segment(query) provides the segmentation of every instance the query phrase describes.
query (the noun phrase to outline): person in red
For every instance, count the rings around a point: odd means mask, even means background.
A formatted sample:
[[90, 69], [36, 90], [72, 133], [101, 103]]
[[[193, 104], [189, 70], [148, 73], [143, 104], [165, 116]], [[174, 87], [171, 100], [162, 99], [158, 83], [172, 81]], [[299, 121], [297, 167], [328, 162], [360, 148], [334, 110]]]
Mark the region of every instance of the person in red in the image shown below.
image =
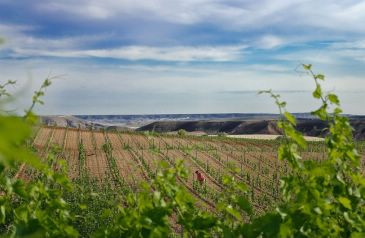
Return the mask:
[[205, 179], [204, 175], [200, 172], [198, 171], [199, 170], [195, 171], [196, 176], [197, 174], [197, 179], [201, 185], [204, 183]]

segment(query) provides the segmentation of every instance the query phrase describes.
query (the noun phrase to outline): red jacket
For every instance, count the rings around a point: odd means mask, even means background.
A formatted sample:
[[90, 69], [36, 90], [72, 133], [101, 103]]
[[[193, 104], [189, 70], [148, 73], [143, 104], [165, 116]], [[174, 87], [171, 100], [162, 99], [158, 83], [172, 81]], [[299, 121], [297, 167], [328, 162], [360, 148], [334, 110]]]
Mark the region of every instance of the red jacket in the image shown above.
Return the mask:
[[194, 172], [197, 174], [197, 180], [201, 183], [203, 183], [205, 180], [205, 176], [204, 178], [203, 174], [198, 171]]

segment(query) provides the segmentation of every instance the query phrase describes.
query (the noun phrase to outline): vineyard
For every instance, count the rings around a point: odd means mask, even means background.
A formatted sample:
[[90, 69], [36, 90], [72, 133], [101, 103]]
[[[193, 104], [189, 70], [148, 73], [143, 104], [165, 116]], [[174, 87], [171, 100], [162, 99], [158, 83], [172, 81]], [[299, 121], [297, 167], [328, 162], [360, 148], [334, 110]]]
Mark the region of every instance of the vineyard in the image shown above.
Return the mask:
[[[224, 189], [223, 180], [224, 175], [229, 175], [235, 179], [248, 185], [249, 189], [249, 198], [254, 209], [254, 214], [258, 215], [270, 210], [280, 202], [280, 178], [292, 172], [286, 161], [277, 160], [277, 151], [280, 144], [279, 140], [265, 140], [239, 139], [220, 137], [201, 137], [129, 132], [111, 132], [84, 130], [67, 128], [41, 127], [36, 133], [33, 142], [33, 146], [42, 159], [52, 150], [56, 152], [56, 158], [67, 160], [68, 175], [73, 181], [87, 187], [93, 191], [104, 191], [111, 196], [122, 196], [131, 192], [137, 193], [142, 181], [149, 182], [156, 176], [159, 164], [163, 161], [172, 167], [178, 159], [183, 160], [184, 165], [189, 171], [187, 180], [178, 178], [178, 182], [195, 196], [197, 207], [215, 213], [217, 203]], [[300, 152], [303, 159], [311, 159], [319, 162], [327, 158], [324, 142], [309, 142], [308, 148]], [[17, 176], [28, 179], [36, 175], [25, 168], [18, 172]], [[194, 171], [199, 171], [205, 176], [205, 182], [202, 184], [197, 181]], [[358, 143], [357, 146], [362, 155], [365, 148], [363, 143]], [[364, 155], [361, 165], [364, 169]]]
[[[353, 140], [352, 129], [347, 118], [340, 115], [339, 101], [336, 95], [330, 93], [323, 96], [317, 79], [323, 79], [323, 75], [314, 75], [309, 65], [303, 65], [313, 76], [317, 87], [312, 96], [322, 99], [323, 105], [311, 114], [328, 123], [328, 135], [321, 141], [306, 141], [296, 129], [296, 118], [285, 109], [285, 105], [271, 90], [265, 91], [274, 99], [282, 117], [277, 123], [283, 134], [274, 140], [264, 140], [218, 136], [192, 136], [180, 131], [175, 135], [146, 132], [91, 130], [60, 127], [39, 126], [32, 112], [33, 105], [43, 102], [38, 99], [50, 83], [47, 79], [35, 94], [32, 104], [24, 117], [12, 116], [1, 116], [0, 150], [1, 164], [0, 233], [15, 237], [23, 237], [30, 234], [34, 237], [338, 237], [364, 237], [365, 155], [365, 142]], [[329, 104], [337, 106], [331, 114], [326, 111]]]

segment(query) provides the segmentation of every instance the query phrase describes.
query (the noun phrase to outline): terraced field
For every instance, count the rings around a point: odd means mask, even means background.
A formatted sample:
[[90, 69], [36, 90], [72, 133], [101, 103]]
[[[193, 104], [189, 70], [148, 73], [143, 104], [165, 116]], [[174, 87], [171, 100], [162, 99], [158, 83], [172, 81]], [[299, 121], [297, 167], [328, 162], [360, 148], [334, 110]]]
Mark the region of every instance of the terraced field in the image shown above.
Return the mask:
[[[250, 198], [257, 213], [270, 209], [275, 203], [280, 202], [279, 178], [284, 175], [290, 173], [290, 169], [286, 163], [277, 159], [277, 149], [280, 143], [276, 140], [258, 140], [237, 138], [180, 136], [157, 134], [146, 134], [126, 132], [109, 132], [93, 131], [63, 128], [41, 127], [34, 138], [33, 145], [41, 157], [45, 160], [48, 151], [55, 146], [59, 147], [58, 158], [66, 159], [68, 166], [68, 174], [71, 179], [75, 180], [81, 177], [86, 178], [99, 186], [110, 186], [116, 191], [137, 192], [142, 181], [149, 182], [155, 175], [159, 165], [163, 161], [173, 166], [178, 159], [182, 159], [189, 172], [188, 180], [178, 179], [179, 183], [192, 193], [196, 199], [198, 206], [204, 209], [214, 210], [217, 202], [224, 187], [222, 180], [224, 175], [231, 175], [237, 180], [246, 183], [250, 189]], [[301, 152], [304, 159], [322, 160], [326, 158], [325, 148], [321, 142], [309, 142], [308, 148]], [[32, 171], [21, 167], [17, 176], [27, 179], [33, 177]], [[196, 170], [200, 171], [206, 179], [202, 186], [198, 181], [194, 174]], [[364, 143], [358, 143], [359, 150], [363, 154], [365, 148]], [[364, 158], [361, 164], [364, 168]]]

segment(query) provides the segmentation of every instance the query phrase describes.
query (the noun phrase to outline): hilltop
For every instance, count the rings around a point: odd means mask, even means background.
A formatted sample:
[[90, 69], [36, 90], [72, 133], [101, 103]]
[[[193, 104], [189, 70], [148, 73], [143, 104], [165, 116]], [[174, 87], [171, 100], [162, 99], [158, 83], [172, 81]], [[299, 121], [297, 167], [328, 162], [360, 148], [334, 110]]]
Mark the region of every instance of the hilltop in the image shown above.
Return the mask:
[[[155, 122], [139, 128], [138, 131], [145, 131], [168, 132], [177, 131], [181, 129], [185, 130], [188, 132], [196, 132], [194, 131], [204, 132], [208, 134], [219, 134], [223, 133], [231, 135], [252, 134], [279, 135], [281, 134], [280, 130], [277, 126], [276, 120], [249, 120], [239, 121], [234, 120], [230, 121], [163, 121]], [[328, 133], [325, 129], [327, 125], [323, 121], [312, 119], [299, 119], [297, 125], [297, 129], [305, 135], [308, 136], [319, 137], [323, 137]], [[365, 120], [357, 119], [351, 119], [350, 122], [354, 129], [354, 138], [358, 140], [365, 140]]]
[[[212, 135], [222, 134], [235, 135], [258, 134], [269, 135], [281, 135], [280, 131], [276, 124], [278, 115], [274, 114], [161, 114], [157, 115], [89, 115], [67, 116], [41, 116], [40, 119], [43, 125], [51, 126], [75, 128], [88, 129], [86, 128], [126, 131], [124, 130], [148, 131], [152, 131], [164, 133], [176, 132], [181, 129], [185, 130], [191, 134], [199, 135], [203, 135], [207, 134]], [[295, 114], [298, 121], [297, 129], [306, 136], [323, 137], [328, 133], [323, 129], [327, 126], [324, 122], [313, 118], [310, 114], [305, 113]], [[348, 115], [350, 122], [354, 129], [354, 138], [358, 140], [365, 140], [365, 116], [358, 116]]]

